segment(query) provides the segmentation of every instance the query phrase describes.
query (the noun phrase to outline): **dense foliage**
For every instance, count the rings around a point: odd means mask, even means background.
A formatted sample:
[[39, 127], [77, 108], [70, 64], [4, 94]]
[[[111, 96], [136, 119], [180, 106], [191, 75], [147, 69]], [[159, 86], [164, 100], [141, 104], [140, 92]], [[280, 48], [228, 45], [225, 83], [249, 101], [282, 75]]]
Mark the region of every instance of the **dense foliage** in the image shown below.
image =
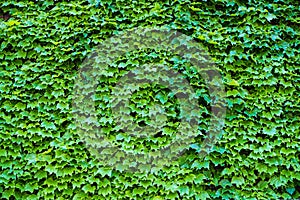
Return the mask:
[[[146, 1], [103, 0], [53, 1], [26, 1], [9, 0], [1, 2], [0, 35], [1, 46], [0, 63], [0, 196], [4, 199], [207, 199], [300, 199], [300, 83], [299, 50], [300, 20], [299, 16], [300, 2], [295, 0], [277, 0], [272, 2], [251, 0], [247, 1], [237, 0], [190, 1], [186, 0]], [[109, 168], [92, 155], [76, 131], [76, 126], [72, 109], [72, 101], [75, 80], [80, 66], [89, 53], [103, 41], [117, 34], [121, 31], [136, 27], [164, 26], [164, 24], [191, 37], [205, 48], [221, 73], [227, 93], [226, 97], [227, 109], [225, 125], [222, 136], [217, 142], [211, 153], [203, 158], [198, 156], [199, 147], [196, 142], [176, 160], [162, 169], [142, 173], [125, 171], [121, 168]], [[167, 51], [144, 50], [130, 53], [122, 57], [111, 67], [114, 75], [103, 82], [96, 96], [96, 106], [103, 123], [109, 122], [109, 112], [104, 112], [109, 101], [103, 93], [105, 88], [116, 83], [116, 78], [125, 73], [117, 68], [132, 68], [136, 65], [157, 61], [180, 70], [199, 93], [199, 103], [203, 112], [199, 129], [201, 133], [205, 133], [209, 123], [211, 99], [201, 78], [189, 71], [189, 64]], [[136, 141], [123, 134], [111, 133], [111, 140], [120, 140], [125, 149], [135, 145], [137, 150], [156, 149], [172, 140], [172, 131], [176, 116], [177, 99], [168, 95], [169, 91], [165, 88], [147, 86], [132, 96], [133, 107], [135, 121], [147, 123], [148, 118], [142, 115], [144, 106], [153, 101], [160, 103], [166, 109], [171, 125], [165, 128], [165, 134], [157, 135], [146, 145], [147, 141]], [[199, 144], [205, 138], [205, 134], [198, 134], [196, 140]]]

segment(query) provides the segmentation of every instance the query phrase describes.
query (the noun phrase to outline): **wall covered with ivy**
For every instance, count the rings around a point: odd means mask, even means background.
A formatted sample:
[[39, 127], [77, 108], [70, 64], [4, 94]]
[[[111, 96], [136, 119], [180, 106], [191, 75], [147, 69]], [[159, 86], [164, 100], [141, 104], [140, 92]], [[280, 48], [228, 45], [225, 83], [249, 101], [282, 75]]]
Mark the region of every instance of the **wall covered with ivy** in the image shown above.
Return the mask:
[[[0, 198], [5, 199], [260, 199], [300, 199], [300, 58], [299, 54], [300, 16], [300, 2], [295, 0], [258, 1], [254, 0], [209, 0], [201, 1], [179, 0], [151, 1], [100, 0], [54, 1], [28, 1], [7, 0], [0, 3], [0, 108]], [[203, 158], [198, 156], [199, 145], [206, 135], [199, 134], [194, 144], [177, 159], [161, 169], [148, 171], [144, 173], [127, 171], [121, 168], [110, 168], [102, 164], [89, 150], [78, 134], [72, 110], [72, 101], [75, 80], [80, 66], [84, 60], [99, 44], [122, 31], [138, 27], [161, 27], [166, 25], [192, 38], [204, 47], [221, 73], [226, 92], [226, 116], [222, 134], [209, 154]], [[209, 105], [211, 101], [199, 77], [190, 73], [188, 65], [167, 52], [146, 50], [129, 54], [119, 59], [112, 77], [104, 82], [102, 87], [115, 84], [119, 72], [118, 67], [129, 68], [137, 64], [161, 60], [171, 66], [177, 66], [200, 93], [199, 102], [205, 111], [199, 127], [200, 134], [205, 132], [209, 123]], [[167, 97], [167, 93], [158, 93], [152, 88], [144, 89], [138, 94], [150, 102], [150, 92], [167, 110], [176, 111], [176, 99]], [[158, 147], [173, 134], [167, 132], [163, 135], [151, 138], [150, 145]], [[96, 103], [98, 110], [105, 110], [107, 104], [100, 94]], [[131, 138], [127, 145], [137, 146], [135, 138]], [[111, 132], [111, 140], [119, 140], [117, 133]], [[142, 110], [135, 107], [136, 116], [141, 116]], [[132, 98], [135, 103], [142, 102], [138, 96]], [[143, 146], [146, 141], [138, 141]], [[103, 114], [109, 119], [110, 115]]]

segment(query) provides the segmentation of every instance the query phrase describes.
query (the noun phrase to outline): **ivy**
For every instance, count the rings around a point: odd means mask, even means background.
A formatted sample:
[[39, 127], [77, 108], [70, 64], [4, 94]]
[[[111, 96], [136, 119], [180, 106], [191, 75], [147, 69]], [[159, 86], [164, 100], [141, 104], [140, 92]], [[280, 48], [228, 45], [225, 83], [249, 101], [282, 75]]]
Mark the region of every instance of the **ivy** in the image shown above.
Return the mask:
[[[211, 1], [190, 1], [186, 0], [170, 1], [114, 1], [110, 0], [26, 1], [7, 0], [0, 3], [0, 198], [5, 199], [280, 199], [300, 199], [300, 104], [299, 37], [300, 31], [299, 2], [290, 0], [262, 1], [215, 0]], [[126, 53], [108, 66], [99, 79], [94, 98], [97, 116], [90, 116], [87, 123], [99, 122], [106, 137], [101, 144], [96, 143], [91, 133], [90, 144], [99, 145], [111, 142], [125, 151], [152, 153], [181, 138], [173, 137], [181, 124], [180, 117], [189, 115], [191, 120], [197, 118], [197, 133], [191, 143], [187, 142], [185, 151], [176, 159], [167, 164], [160, 160], [157, 167], [149, 166], [141, 156], [127, 162], [132, 166], [142, 163], [143, 172], [128, 172], [125, 165], [120, 164], [114, 168], [104, 165], [94, 154], [93, 150], [82, 141], [72, 113], [74, 88], [82, 62], [105, 40], [136, 27], [161, 27], [165, 25], [186, 35], [198, 42], [212, 59], [222, 77], [226, 92], [226, 115], [222, 135], [207, 156], [201, 157], [202, 142], [211, 140], [206, 134], [211, 124], [211, 104], [215, 101], [202, 78], [187, 60], [166, 50], [146, 49]], [[133, 84], [128, 84], [128, 88], [118, 91], [114, 89], [120, 79], [135, 68], [150, 63], [158, 63], [181, 73], [182, 79], [187, 80], [194, 90], [193, 98], [199, 103], [199, 108], [186, 113], [180, 113], [180, 104], [174, 92], [158, 84], [159, 73], [145, 76], [139, 70], [134, 71], [136, 77], [152, 79], [156, 84], [141, 84], [139, 89]], [[146, 137], [136, 137], [121, 131], [121, 125], [114, 122], [117, 117], [132, 129], [137, 124], [151, 127], [159, 124], [160, 130]], [[111, 108], [119, 102], [113, 100], [113, 95], [123, 97], [131, 90], [135, 90], [126, 105], [118, 110], [121, 116], [116, 116]], [[123, 157], [120, 152], [111, 158]], [[92, 88], [87, 88], [83, 91], [89, 94]], [[99, 66], [104, 61], [98, 60]], [[176, 145], [170, 152], [177, 149]]]

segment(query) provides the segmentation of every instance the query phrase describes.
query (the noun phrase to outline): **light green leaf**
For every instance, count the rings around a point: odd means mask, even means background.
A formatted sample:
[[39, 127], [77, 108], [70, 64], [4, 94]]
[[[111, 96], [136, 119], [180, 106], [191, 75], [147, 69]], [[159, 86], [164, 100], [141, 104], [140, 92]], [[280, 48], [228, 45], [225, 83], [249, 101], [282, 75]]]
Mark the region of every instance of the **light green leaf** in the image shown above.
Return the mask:
[[243, 183], [245, 182], [243, 177], [240, 177], [234, 176], [231, 181], [232, 184], [236, 184], [238, 186], [245, 184]]

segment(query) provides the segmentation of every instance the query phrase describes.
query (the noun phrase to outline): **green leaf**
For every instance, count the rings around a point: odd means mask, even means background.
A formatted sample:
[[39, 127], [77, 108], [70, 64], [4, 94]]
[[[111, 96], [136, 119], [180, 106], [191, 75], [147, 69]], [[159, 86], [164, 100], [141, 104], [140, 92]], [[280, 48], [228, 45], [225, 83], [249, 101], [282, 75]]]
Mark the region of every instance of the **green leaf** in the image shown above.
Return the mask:
[[209, 194], [205, 191], [201, 191], [201, 193], [196, 195], [196, 199], [200, 199], [201, 200], [206, 199], [210, 199], [211, 198]]
[[298, 153], [297, 152], [297, 150], [291, 148], [287, 148], [289, 149], [283, 147], [283, 148], [280, 149], [280, 153], [283, 154], [287, 155], [292, 154]]
[[263, 131], [264, 134], [271, 135], [271, 136], [276, 135], [276, 128], [264, 128]]
[[100, 173], [103, 177], [107, 175], [107, 176], [111, 177], [112, 173], [112, 170], [108, 168], [99, 168], [97, 172]]
[[9, 26], [15, 26], [16, 25], [17, 26], [21, 24], [22, 23], [16, 20], [9, 20], [9, 21], [5, 23]]
[[207, 161], [201, 162], [197, 160], [193, 162], [192, 167], [193, 168], [201, 169], [204, 168], [209, 169], [209, 161]]
[[163, 104], [165, 104], [168, 100], [168, 96], [163, 94], [164, 93], [159, 93], [154, 97], [156, 98]]
[[[56, 174], [58, 170], [56, 166], [51, 165], [47, 165], [45, 168], [45, 170], [51, 174], [54, 174], [52, 173]], [[52, 179], [48, 180], [51, 181], [51, 180]]]
[[141, 195], [146, 191], [142, 188], [140, 187], [138, 188], [134, 188], [133, 193], [135, 195]]
[[223, 176], [224, 175], [231, 175], [234, 171], [235, 173], [235, 169], [232, 165], [230, 168], [226, 168], [222, 171], [221, 175]]
[[276, 16], [273, 14], [270, 13], [264, 17], [270, 22], [271, 20], [276, 19]]
[[4, 198], [9, 199], [14, 193], [14, 188], [9, 188], [11, 189], [7, 189], [3, 191], [2, 196]]
[[51, 130], [56, 130], [56, 127], [54, 123], [52, 122], [45, 122], [45, 121], [41, 123], [41, 126], [46, 128], [47, 130], [51, 129], [49, 130], [53, 129]]
[[37, 179], [40, 180], [47, 177], [47, 173], [44, 171], [40, 171], [42, 170], [38, 171], [35, 175], [35, 177], [39, 178]]
[[58, 109], [64, 110], [68, 110], [69, 108], [69, 104], [65, 103], [58, 103], [57, 106]]
[[0, 156], [6, 157], [7, 155], [7, 151], [4, 149], [0, 149]]
[[231, 182], [232, 184], [236, 184], [238, 186], [243, 185], [245, 182], [243, 177], [241, 177], [233, 176]]
[[95, 189], [96, 189], [95, 186], [92, 186], [89, 184], [86, 185], [82, 187], [84, 188], [82, 188], [85, 193], [91, 192], [89, 193], [94, 193]]
[[27, 161], [28, 159], [28, 164], [35, 163], [37, 161], [36, 154], [27, 154], [25, 158]]
[[24, 191], [28, 191], [32, 193], [34, 191], [35, 187], [36, 186], [29, 184], [31, 183], [27, 183], [24, 188]]
[[290, 188], [286, 188], [286, 191], [291, 195], [293, 195], [294, 191], [295, 193], [295, 188], [293, 187], [288, 187]]
[[160, 114], [156, 116], [156, 121], [162, 123], [167, 121], [167, 116], [163, 115], [164, 114]]
[[164, 198], [159, 196], [156, 196], [152, 199], [155, 200], [164, 200]]
[[202, 181], [207, 178], [205, 176], [204, 174], [197, 174], [194, 180], [195, 185], [196, 184], [200, 184], [204, 182]]
[[189, 187], [187, 186], [179, 186], [179, 190], [178, 188], [180, 195], [188, 195], [189, 193]]
[[190, 174], [188, 175], [184, 178], [185, 182], [185, 183], [192, 182], [195, 180], [196, 176], [194, 174]]
[[284, 185], [284, 183], [279, 179], [281, 178], [275, 176], [273, 177], [272, 177], [270, 181], [271, 185], [273, 185], [277, 188], [279, 188], [279, 187]]
[[234, 96], [235, 97], [239, 95], [239, 92], [236, 90], [229, 90], [231, 91], [227, 91], [227, 96]]
[[239, 86], [239, 84], [236, 80], [232, 79], [231, 81], [227, 83], [228, 85], [233, 86]]
[[18, 103], [14, 106], [16, 109], [17, 110], [24, 110], [26, 107], [26, 105], [22, 103], [18, 102], [20, 103]]

